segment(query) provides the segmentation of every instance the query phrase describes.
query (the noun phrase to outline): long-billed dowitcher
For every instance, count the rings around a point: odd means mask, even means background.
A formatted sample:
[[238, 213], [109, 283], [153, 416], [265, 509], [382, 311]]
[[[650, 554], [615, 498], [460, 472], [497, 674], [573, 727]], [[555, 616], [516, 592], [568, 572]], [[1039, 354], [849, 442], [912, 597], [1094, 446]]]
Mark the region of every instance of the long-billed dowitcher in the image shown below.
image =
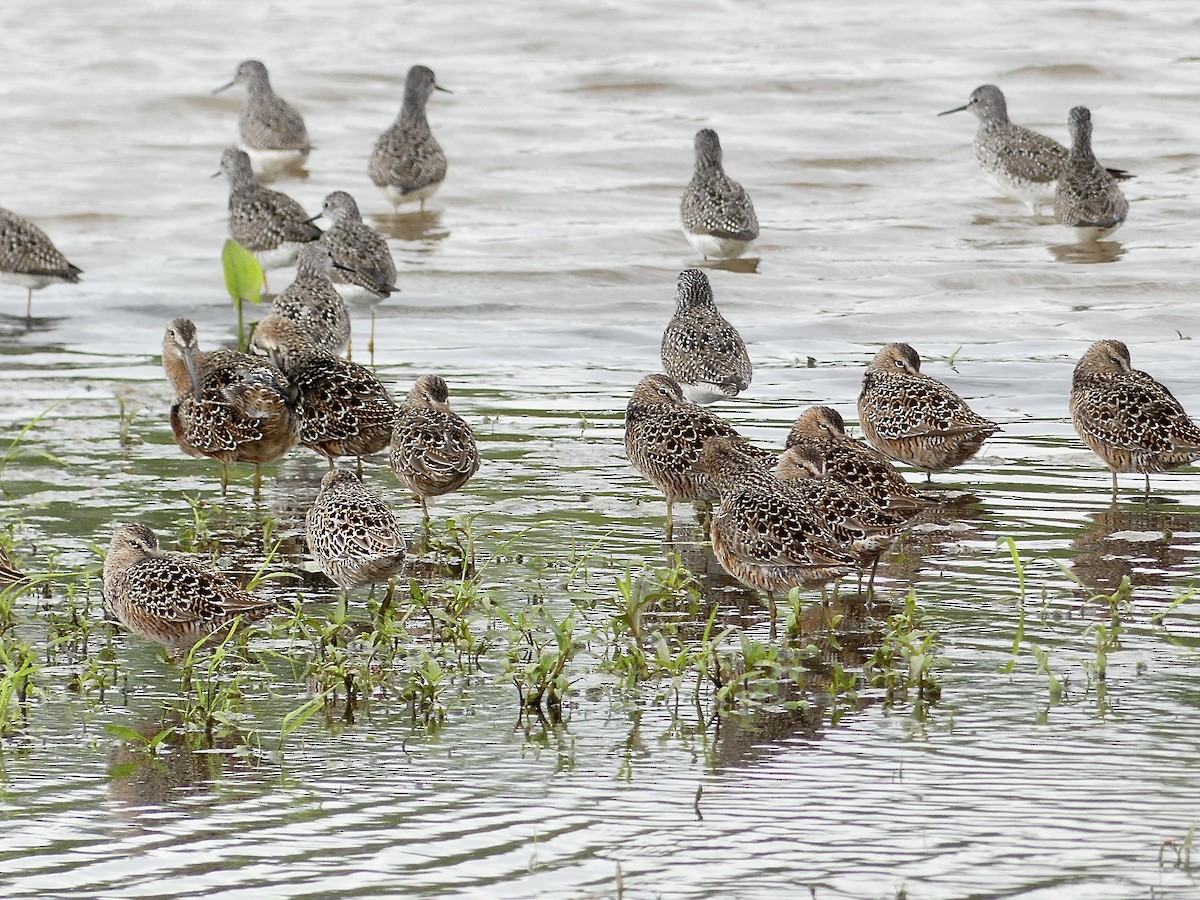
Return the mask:
[[480, 468], [480, 456], [471, 427], [465, 420], [450, 409], [448, 385], [440, 375], [427, 374], [420, 377], [411, 389], [396, 418], [391, 446], [390, 465], [397, 478], [411, 490], [420, 502], [425, 523], [429, 521], [427, 498], [458, 491]]
[[176, 654], [184, 652], [209, 635], [227, 630], [239, 615], [246, 622], [259, 621], [280, 608], [275, 601], [256, 597], [244, 591], [192, 555], [161, 550], [153, 530], [141, 524], [126, 524], [115, 529], [103, 567], [103, 588], [107, 603], [120, 622], [131, 631], [166, 648]]
[[1100, 340], [1091, 345], [1075, 367], [1070, 400], [1072, 421], [1078, 434], [1111, 470], [1113, 498], [1117, 496], [1117, 473], [1138, 472], [1144, 474], [1147, 498], [1150, 490], [1149, 474], [1169, 470], [1200, 459], [1200, 430], [1169, 390], [1145, 372], [1132, 368], [1128, 347], [1120, 340]]
[[708, 277], [699, 269], [686, 269], [677, 280], [676, 309], [664, 332], [661, 344], [661, 358], [665, 372], [677, 381], [685, 397], [693, 403], [704, 404], [736, 396], [749, 386], [752, 375], [752, 365], [741, 335], [718, 311]]
[[778, 479], [737, 438], [725, 435], [708, 438], [692, 468], [710, 478], [720, 497], [720, 510], [712, 516], [710, 530], [714, 555], [728, 573], [749, 586], [767, 594], [771, 612], [771, 629], [774, 634], [776, 613], [776, 595], [789, 592], [793, 587], [818, 586], [844, 576], [858, 564], [857, 558], [832, 531], [823, 513]]
[[328, 577], [345, 591], [357, 585], [387, 581], [403, 569], [407, 545], [392, 510], [375, 494], [364, 486], [360, 478], [354, 472], [333, 468], [323, 477], [319, 493], [306, 516], [306, 538], [308, 549]]
[[221, 463], [223, 493], [227, 486], [227, 464], [248, 461], [256, 466], [255, 493], [260, 488], [261, 465], [278, 459], [296, 443], [299, 435], [298, 394], [280, 370], [250, 355], [230, 350], [200, 351], [194, 323], [181, 317], [167, 324], [162, 347], [163, 366], [176, 394], [169, 416], [176, 444], [186, 453], [196, 458], [211, 457]]
[[327, 457], [331, 468], [338, 456], [362, 457], [382, 450], [389, 445], [398, 409], [386, 388], [369, 369], [320, 349], [303, 329], [295, 323], [272, 314], [257, 325], [252, 338], [252, 350], [266, 356], [282, 371], [299, 395], [300, 410], [299, 443]]
[[[1027, 204], [1036, 216], [1044, 205], [1054, 204], [1056, 186], [1067, 160], [1069, 149], [1051, 138], [1010, 122], [1005, 97], [997, 86], [986, 84], [974, 89], [967, 104], [938, 114], [945, 115], [963, 111], [970, 111], [980, 122], [973, 143], [977, 163], [983, 174], [1004, 193]], [[1125, 170], [1109, 169], [1109, 173], [1118, 179], [1132, 178]]]
[[321, 213], [313, 218], [328, 218], [332, 224], [319, 241], [329, 247], [336, 267], [329, 272], [335, 288], [346, 300], [364, 298], [371, 303], [371, 331], [368, 349], [373, 357], [374, 351], [376, 304], [399, 290], [395, 284], [397, 272], [394, 260], [383, 236], [363, 221], [353, 196], [344, 191], [335, 191], [325, 197]]
[[314, 224], [299, 203], [283, 193], [263, 187], [254, 176], [248, 155], [243, 151], [231, 146], [225, 150], [221, 159], [221, 170], [227, 177], [230, 186], [229, 209], [229, 232], [233, 240], [256, 256], [264, 268], [278, 268], [293, 263], [302, 244], [317, 240], [321, 235], [320, 229]]
[[261, 61], [250, 59], [242, 62], [238, 67], [233, 80], [213, 92], [219, 93], [235, 85], [242, 85], [246, 90], [246, 100], [239, 118], [241, 147], [248, 155], [254, 169], [264, 174], [303, 162], [310, 153], [311, 147], [303, 119], [299, 112], [275, 93], [270, 84], [266, 67]]
[[644, 377], [634, 389], [626, 407], [624, 441], [627, 458], [638, 471], [664, 494], [667, 505], [667, 533], [672, 533], [674, 503], [680, 501], [711, 503], [720, 499], [719, 491], [712, 477], [693, 468], [706, 442], [716, 437], [728, 437], [743, 445], [746, 451], [762, 462], [773, 456], [749, 445], [728, 422], [703, 408], [686, 400], [678, 383], [668, 375], [652, 374]]
[[696, 133], [694, 141], [695, 159], [693, 176], [681, 199], [681, 217], [684, 234], [695, 250], [707, 258], [725, 259], [740, 256], [759, 235], [759, 225], [750, 197], [741, 185], [727, 176], [722, 166], [722, 150], [716, 131], [703, 129]]
[[422, 212], [427, 199], [436, 192], [446, 175], [447, 163], [444, 152], [432, 134], [425, 113], [426, 102], [434, 91], [450, 92], [437, 84], [433, 71], [422, 65], [414, 65], [407, 73], [402, 108], [393, 125], [378, 138], [368, 165], [368, 172], [373, 183], [381, 189], [395, 208], [406, 202], [419, 201]]
[[335, 264], [329, 247], [319, 241], [302, 245], [297, 256], [297, 272], [295, 281], [273, 298], [271, 313], [299, 324], [319, 348], [336, 355], [345, 351], [349, 344], [351, 328], [349, 315], [345, 302], [331, 280]]
[[[914, 512], [926, 502], [907, 482], [886, 457], [873, 448], [846, 435], [844, 419], [837, 410], [826, 406], [814, 406], [806, 410], [796, 419], [786, 439], [786, 448], [801, 447], [818, 457], [824, 473], [835, 480], [862, 490], [876, 503], [897, 511]], [[777, 477], [786, 477], [776, 470]]]
[[82, 270], [68, 261], [42, 229], [29, 220], [6, 209], [0, 208], [0, 280], [27, 288], [27, 321], [32, 319], [32, 296], [34, 291], [55, 283], [77, 283]]
[[1054, 210], [1056, 220], [1067, 229], [1077, 241], [1084, 242], [1097, 240], [1116, 231], [1126, 219], [1128, 212], [1128, 202], [1118, 186], [1115, 178], [1096, 160], [1091, 143], [1092, 128], [1090, 111], [1086, 107], [1078, 106], [1070, 110], [1068, 121], [1072, 144], [1064, 169], [1056, 188]]
[[976, 454], [984, 441], [1000, 427], [977, 414], [951, 389], [939, 381], [921, 373], [919, 356], [910, 345], [893, 342], [882, 348], [867, 367], [858, 401], [859, 418], [867, 439], [884, 454], [925, 471], [929, 480], [933, 474], [961, 464]]

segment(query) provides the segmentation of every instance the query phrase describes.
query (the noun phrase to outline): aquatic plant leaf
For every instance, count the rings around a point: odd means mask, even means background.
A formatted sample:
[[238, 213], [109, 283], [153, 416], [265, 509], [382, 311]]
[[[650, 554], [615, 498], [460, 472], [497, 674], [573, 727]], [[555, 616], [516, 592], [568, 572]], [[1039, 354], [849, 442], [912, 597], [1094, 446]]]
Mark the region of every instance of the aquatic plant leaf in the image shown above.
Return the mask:
[[264, 281], [263, 269], [255, 256], [231, 239], [227, 239], [222, 250], [221, 257], [227, 290], [235, 303], [245, 300], [261, 304]]

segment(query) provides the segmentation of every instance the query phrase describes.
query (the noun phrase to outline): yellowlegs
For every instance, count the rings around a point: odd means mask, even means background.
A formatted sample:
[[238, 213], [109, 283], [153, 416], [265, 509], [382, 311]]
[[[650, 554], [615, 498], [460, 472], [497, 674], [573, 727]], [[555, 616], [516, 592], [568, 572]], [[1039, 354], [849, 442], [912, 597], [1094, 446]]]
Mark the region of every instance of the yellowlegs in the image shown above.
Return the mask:
[[161, 550], [153, 530], [141, 524], [127, 524], [116, 528], [103, 567], [103, 588], [107, 603], [120, 622], [132, 632], [164, 646], [174, 654], [182, 653], [211, 634], [224, 632], [239, 615], [246, 623], [261, 620], [280, 608], [275, 601], [256, 597], [242, 590], [194, 556]]
[[701, 129], [694, 138], [695, 159], [694, 174], [682, 197], [681, 212], [683, 231], [690, 244], [707, 259], [712, 258], [723, 259], [741, 256], [758, 236], [759, 228], [753, 205], [746, 191], [725, 174], [722, 164], [722, 149], [716, 132], [710, 129]]
[[661, 358], [665, 372], [677, 381], [686, 399], [694, 403], [704, 404], [736, 396], [749, 386], [752, 375], [752, 365], [741, 335], [718, 311], [708, 277], [699, 269], [687, 269], [680, 274], [677, 283], [675, 312], [665, 330], [661, 344]]
[[34, 291], [55, 283], [77, 283], [82, 270], [68, 261], [41, 228], [25, 218], [0, 207], [0, 280], [27, 288], [27, 321], [32, 318], [32, 296]]
[[299, 324], [319, 348], [336, 355], [344, 352], [349, 345], [351, 328], [349, 314], [344, 301], [331, 280], [332, 273], [336, 271], [329, 247], [318, 241], [302, 245], [297, 255], [297, 271], [295, 281], [273, 298], [271, 313]]
[[360, 478], [353, 472], [336, 468], [330, 470], [322, 479], [320, 491], [306, 516], [306, 539], [309, 550], [327, 576], [345, 591], [357, 585], [386, 581], [404, 569], [406, 543], [392, 510], [376, 495], [364, 486]]
[[1145, 475], [1145, 496], [1149, 496], [1149, 475], [1178, 467], [1200, 459], [1200, 430], [1169, 390], [1145, 372], [1132, 369], [1128, 347], [1120, 340], [1101, 340], [1092, 344], [1079, 361], [1074, 371], [1070, 402], [1072, 421], [1081, 438], [1112, 471], [1113, 499], [1117, 494], [1117, 473], [1138, 472]]
[[248, 155], [254, 169], [265, 174], [301, 163], [306, 159], [311, 149], [304, 122], [299, 112], [275, 93], [270, 84], [266, 67], [259, 60], [244, 60], [237, 68], [234, 79], [213, 92], [218, 93], [236, 85], [245, 87], [247, 95], [239, 120], [241, 147]]
[[368, 171], [373, 183], [381, 189], [395, 208], [406, 202], [420, 201], [420, 209], [424, 210], [426, 200], [436, 192], [446, 175], [447, 163], [444, 152], [432, 134], [425, 113], [426, 103], [434, 90], [450, 92], [436, 83], [433, 71], [424, 66], [418, 65], [410, 68], [407, 74], [402, 108], [393, 125], [378, 138], [369, 162]]
[[1094, 241], [1115, 232], [1125, 220], [1128, 212], [1128, 203], [1117, 184], [1116, 180], [1095, 158], [1091, 144], [1091, 117], [1088, 108], [1078, 106], [1071, 109], [1068, 121], [1072, 142], [1069, 156], [1056, 188], [1054, 212], [1056, 220], [1070, 231], [1074, 238], [1081, 242]]
[[892, 343], [881, 349], [867, 368], [858, 402], [859, 418], [866, 437], [874, 446], [887, 455], [926, 472], [928, 480], [933, 472], [957, 466], [974, 456], [988, 437], [998, 430], [998, 426], [974, 412], [955, 392], [942, 383], [920, 372], [920, 358], [908, 344]]
[[450, 409], [448, 385], [440, 375], [427, 374], [420, 377], [411, 389], [396, 418], [391, 448], [390, 465], [397, 478], [412, 491], [421, 504], [425, 522], [429, 521], [427, 498], [457, 491], [479, 470], [480, 458], [473, 432], [468, 423]]
[[319, 239], [321, 232], [298, 203], [283, 193], [266, 188], [259, 184], [252, 171], [249, 158], [244, 151], [230, 147], [223, 152], [220, 169], [227, 177], [230, 187], [229, 210], [229, 232], [234, 241], [254, 254], [265, 269], [285, 267], [295, 261], [301, 245]]

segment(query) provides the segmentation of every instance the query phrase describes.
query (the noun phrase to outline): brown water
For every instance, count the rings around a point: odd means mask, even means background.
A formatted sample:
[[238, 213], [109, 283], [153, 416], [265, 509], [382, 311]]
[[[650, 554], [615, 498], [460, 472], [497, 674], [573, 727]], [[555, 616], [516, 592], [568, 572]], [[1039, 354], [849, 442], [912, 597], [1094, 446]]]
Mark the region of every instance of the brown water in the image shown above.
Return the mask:
[[[156, 731], [162, 705], [178, 693], [177, 667], [126, 634], [113, 643], [128, 689], [77, 697], [64, 686], [71, 666], [45, 669], [28, 724], [0, 747], [0, 893], [7, 897], [724, 896], [910, 897], [1193, 897], [1200, 889], [1174, 854], [1199, 819], [1200, 622], [1186, 605], [1158, 626], [1149, 619], [1194, 582], [1200, 542], [1200, 493], [1189, 471], [1154, 479], [1164, 503], [1138, 504], [1133, 488], [1110, 510], [1108, 474], [1074, 436], [1065, 411], [1071, 366], [1091, 340], [1116, 336], [1193, 411], [1200, 411], [1195, 293], [1197, 14], [1183, 4], [961, 3], [901, 15], [893, 4], [351, 4], [35, 4], [21, 0], [0, 9], [5, 48], [3, 205], [36, 219], [85, 273], [83, 284], [39, 291], [28, 333], [21, 290], [4, 287], [0, 343], [0, 447], [51, 406], [2, 473], [18, 560], [32, 571], [92, 566], [116, 522], [139, 520], [177, 536], [193, 521], [183, 495], [217, 501], [215, 467], [184, 458], [169, 438], [167, 385], [156, 357], [165, 321], [182, 314], [197, 321], [203, 347], [231, 341], [234, 318], [220, 279], [227, 187], [209, 177], [234, 134], [240, 95], [209, 96], [250, 55], [266, 61], [276, 89], [304, 112], [315, 144], [307, 178], [277, 183], [315, 213], [325, 193], [344, 188], [391, 239], [403, 293], [379, 307], [377, 363], [398, 394], [425, 370], [442, 372], [479, 436], [486, 464], [465, 492], [436, 503], [438, 518], [471, 516], [493, 601], [514, 611], [539, 594], [556, 618], [577, 603], [591, 636], [570, 667], [574, 686], [562, 724], [518, 724], [517, 698], [495, 647], [479, 673], [448, 688], [443, 728], [414, 724], [406, 703], [382, 703], [349, 728], [317, 716], [293, 736], [283, 757], [171, 750], [150, 766], [104, 724]], [[864, 363], [884, 341], [906, 340], [980, 412], [1004, 425], [974, 464], [938, 480], [978, 498], [915, 531], [882, 571], [881, 594], [894, 602], [913, 585], [942, 642], [942, 698], [924, 720], [868, 691], [836, 721], [823, 703], [803, 715], [769, 703], [720, 719], [707, 704], [659, 702], [660, 685], [623, 692], [598, 664], [619, 575], [663, 563], [663, 502], [623, 460], [620, 419], [632, 384], [654, 369], [678, 270], [695, 263], [678, 228], [678, 197], [691, 172], [691, 136], [707, 125], [721, 134], [728, 171], [751, 191], [764, 230], [754, 256], [709, 271], [719, 303], [747, 340], [756, 368], [749, 397], [720, 410], [756, 439], [778, 444], [799, 408], [820, 401], [851, 415]], [[1129, 223], [1094, 252], [1068, 247], [1056, 225], [994, 195], [974, 168], [969, 117], [934, 118], [986, 81], [1003, 86], [1014, 120], [1062, 138], [1069, 106], [1091, 106], [1099, 157], [1134, 172]], [[398, 111], [405, 69], [420, 61], [455, 93], [433, 99], [428, 116], [451, 161], [448, 180], [426, 214], [395, 217], [365, 176], [369, 147]], [[253, 530], [261, 511], [292, 535], [324, 464], [298, 452], [273, 473], [259, 510], [240, 472], [219, 528]], [[1128, 573], [1136, 587], [1103, 683], [1088, 674], [1108, 605], [1087, 602], [1060, 563], [1095, 591], [1111, 592]], [[271, 728], [312, 694], [275, 663], [252, 691], [253, 709]], [[25, 636], [44, 649], [47, 617], [67, 603], [61, 589], [18, 605]], [[1003, 537], [1015, 539], [1027, 566], [1025, 645], [1015, 658], [1018, 580]], [[721, 595], [757, 640], [767, 638], [761, 606], [738, 591]], [[417, 524], [387, 468], [373, 465], [367, 481]], [[118, 442], [118, 397], [140, 410], [127, 449]], [[1028, 645], [1043, 648], [1066, 693], [1053, 697]], [[257, 551], [228, 546], [235, 562], [254, 569]], [[304, 591], [318, 605], [331, 596], [313, 582]]]

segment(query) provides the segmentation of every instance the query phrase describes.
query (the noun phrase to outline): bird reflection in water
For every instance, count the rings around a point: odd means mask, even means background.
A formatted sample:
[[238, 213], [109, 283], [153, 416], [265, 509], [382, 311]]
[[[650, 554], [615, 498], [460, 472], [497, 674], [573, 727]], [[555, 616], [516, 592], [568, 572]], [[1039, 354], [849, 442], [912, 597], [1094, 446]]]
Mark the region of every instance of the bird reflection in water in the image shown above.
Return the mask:
[[1126, 250], [1122, 243], [1115, 241], [1096, 241], [1092, 242], [1052, 245], [1048, 247], [1056, 262], [1071, 264], [1091, 264], [1116, 262], [1125, 254]]
[[380, 214], [372, 217], [373, 226], [387, 238], [407, 242], [439, 242], [447, 238], [450, 233], [448, 229], [443, 227], [441, 221], [441, 212], [436, 209], [416, 212]]
[[1134, 587], [1162, 586], [1173, 580], [1183, 580], [1194, 576], [1200, 552], [1195, 535], [1200, 531], [1200, 510], [1174, 507], [1163, 508], [1145, 504], [1115, 505], [1088, 514], [1090, 522], [1072, 542], [1073, 572], [1088, 589], [1098, 594], [1112, 594], [1126, 575]]

